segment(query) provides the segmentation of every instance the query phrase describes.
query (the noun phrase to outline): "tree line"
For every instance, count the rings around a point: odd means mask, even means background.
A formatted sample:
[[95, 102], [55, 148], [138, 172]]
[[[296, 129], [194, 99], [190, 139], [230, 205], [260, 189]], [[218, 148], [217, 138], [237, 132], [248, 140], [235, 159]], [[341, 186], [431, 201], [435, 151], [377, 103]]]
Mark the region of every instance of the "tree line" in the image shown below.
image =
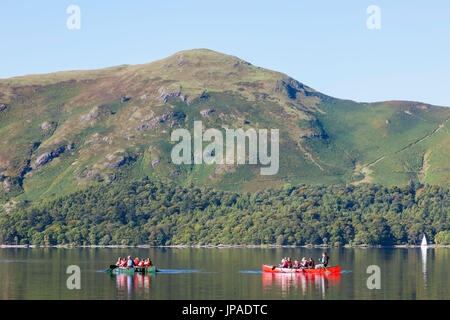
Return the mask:
[[389, 187], [371, 184], [354, 185], [285, 185], [281, 188], [248, 193], [225, 192], [206, 187], [189, 186], [183, 187], [168, 181], [155, 181], [146, 178], [138, 180], [121, 181], [110, 184], [99, 184], [63, 197], [28, 206], [23, 205], [10, 212], [0, 214], [0, 244], [73, 245], [194, 245], [240, 244], [251, 245], [276, 244], [281, 245], [354, 245], [363, 244], [374, 245], [419, 244], [424, 233], [431, 240], [450, 245], [449, 220], [449, 188], [432, 185], [411, 185], [400, 187]]

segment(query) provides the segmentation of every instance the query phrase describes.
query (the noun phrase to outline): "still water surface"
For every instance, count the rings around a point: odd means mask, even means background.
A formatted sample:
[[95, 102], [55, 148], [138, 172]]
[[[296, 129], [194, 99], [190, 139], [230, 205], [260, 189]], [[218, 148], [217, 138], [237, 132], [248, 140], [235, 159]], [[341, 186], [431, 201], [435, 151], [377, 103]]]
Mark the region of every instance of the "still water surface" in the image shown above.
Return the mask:
[[[450, 299], [450, 285], [448, 275], [450, 268], [450, 248], [427, 249], [373, 248], [368, 249], [354, 248], [327, 249], [331, 265], [341, 265], [342, 271], [341, 275], [264, 274], [260, 271], [262, 263], [275, 264], [284, 256], [299, 258], [312, 257], [315, 261], [321, 254], [321, 249], [293, 248], [188, 248], [176, 249], [154, 248], [147, 249], [135, 248], [120, 249], [98, 248], [9, 248], [0, 250], [0, 299], [203, 299], [390, 299]], [[151, 257], [153, 262], [162, 272], [151, 275], [112, 275], [102, 271], [115, 262], [118, 256]], [[68, 265], [78, 265], [81, 271], [81, 290], [68, 290], [66, 283], [69, 276], [66, 272]], [[381, 272], [381, 289], [367, 289], [368, 276], [367, 267], [371, 265], [379, 265]]]

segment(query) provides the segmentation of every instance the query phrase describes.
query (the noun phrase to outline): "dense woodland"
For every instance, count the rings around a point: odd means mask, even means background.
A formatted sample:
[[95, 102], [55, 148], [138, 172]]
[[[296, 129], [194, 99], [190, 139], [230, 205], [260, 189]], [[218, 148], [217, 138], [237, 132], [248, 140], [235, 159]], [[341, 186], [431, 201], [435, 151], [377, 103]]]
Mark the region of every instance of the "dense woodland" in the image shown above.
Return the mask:
[[30, 206], [21, 205], [14, 211], [0, 213], [0, 244], [28, 244], [51, 245], [61, 244], [84, 245], [121, 245], [234, 244], [260, 245], [265, 244], [294, 245], [321, 244], [337, 245], [356, 244], [382, 245], [403, 244], [418, 244], [424, 232], [430, 240], [445, 244], [450, 244], [449, 221], [449, 188], [427, 185], [423, 186], [387, 187], [376, 185], [342, 186], [292, 186], [288, 184], [277, 190], [269, 190], [252, 193], [236, 193], [219, 191], [204, 187], [183, 187], [167, 182], [152, 181], [145, 179], [97, 185], [57, 199]]

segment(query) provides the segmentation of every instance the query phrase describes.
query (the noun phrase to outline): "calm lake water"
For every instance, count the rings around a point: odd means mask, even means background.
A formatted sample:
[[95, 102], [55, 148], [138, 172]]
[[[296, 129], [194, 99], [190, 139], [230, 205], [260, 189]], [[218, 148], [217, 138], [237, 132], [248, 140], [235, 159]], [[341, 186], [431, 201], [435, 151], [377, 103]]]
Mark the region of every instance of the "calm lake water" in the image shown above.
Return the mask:
[[[152, 248], [148, 249], [130, 248], [126, 249], [62, 248], [45, 248], [27, 249], [0, 249], [0, 299], [223, 299], [407, 299], [450, 299], [450, 286], [448, 274], [450, 270], [450, 248], [427, 249], [373, 248], [368, 249], [352, 248], [327, 249], [332, 265], [341, 265], [342, 274], [328, 276], [293, 274], [265, 274], [260, 271], [262, 263], [275, 264], [284, 256], [312, 258], [316, 260], [321, 254], [321, 249], [293, 248], [278, 248], [274, 249], [260, 248], [192, 248], [172, 249]], [[151, 258], [153, 262], [162, 272], [152, 275], [111, 275], [103, 271], [119, 257], [128, 255]], [[68, 265], [78, 265], [81, 271], [81, 289], [68, 290], [66, 283], [69, 276], [66, 272]], [[367, 289], [368, 272], [367, 267], [371, 265], [379, 265], [381, 272], [381, 289]]]

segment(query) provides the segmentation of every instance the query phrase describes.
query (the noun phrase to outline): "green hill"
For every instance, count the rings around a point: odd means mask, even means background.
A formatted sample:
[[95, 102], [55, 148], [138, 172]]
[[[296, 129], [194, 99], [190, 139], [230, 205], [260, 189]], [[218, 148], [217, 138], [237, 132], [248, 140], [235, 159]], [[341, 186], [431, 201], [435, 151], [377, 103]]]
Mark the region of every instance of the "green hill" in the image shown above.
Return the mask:
[[[448, 186], [450, 174], [450, 137], [449, 128], [450, 108], [433, 106], [424, 103], [401, 101], [365, 103], [336, 99], [322, 94], [283, 74], [254, 66], [238, 58], [208, 50], [201, 49], [179, 52], [165, 59], [142, 65], [126, 65], [98, 70], [61, 72], [43, 75], [33, 75], [0, 80], [0, 199], [4, 202], [11, 200], [35, 200], [56, 197], [101, 182], [148, 177], [158, 179], [167, 179], [182, 185], [211, 185], [218, 190], [249, 191], [279, 187], [285, 184], [356, 184], [371, 182], [386, 185], [407, 185], [410, 181]], [[171, 162], [170, 153], [174, 143], [170, 141], [170, 133], [177, 128], [192, 128], [194, 120], [202, 120], [205, 128], [280, 129], [280, 170], [276, 176], [260, 176], [258, 165], [176, 165]]]

